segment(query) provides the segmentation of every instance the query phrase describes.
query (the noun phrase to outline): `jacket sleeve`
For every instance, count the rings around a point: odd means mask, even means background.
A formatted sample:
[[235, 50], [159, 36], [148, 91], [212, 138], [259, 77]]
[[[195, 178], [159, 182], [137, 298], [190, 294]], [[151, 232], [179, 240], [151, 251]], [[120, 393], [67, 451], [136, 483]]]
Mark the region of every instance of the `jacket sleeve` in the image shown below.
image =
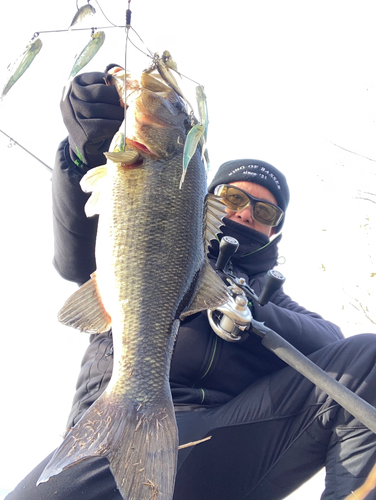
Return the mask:
[[[255, 320], [260, 322], [264, 322], [267, 327], [273, 330], [304, 354], [308, 355], [327, 345], [344, 338], [344, 337], [339, 327], [329, 321], [325, 320], [319, 315], [307, 310], [294, 301], [281, 289], [273, 295], [270, 302], [264, 306], [260, 306], [256, 304], [252, 307], [252, 313]], [[251, 287], [258, 291], [261, 290], [261, 286], [255, 286], [252, 282]]]
[[90, 278], [90, 274], [96, 270], [95, 257], [95, 244], [98, 216], [87, 218], [84, 210], [84, 206], [90, 195], [83, 193], [79, 183], [85, 171], [75, 165], [70, 157], [68, 139], [66, 139], [59, 145], [52, 177], [52, 198], [54, 242], [54, 254], [53, 263], [56, 269], [64, 279], [82, 284]]

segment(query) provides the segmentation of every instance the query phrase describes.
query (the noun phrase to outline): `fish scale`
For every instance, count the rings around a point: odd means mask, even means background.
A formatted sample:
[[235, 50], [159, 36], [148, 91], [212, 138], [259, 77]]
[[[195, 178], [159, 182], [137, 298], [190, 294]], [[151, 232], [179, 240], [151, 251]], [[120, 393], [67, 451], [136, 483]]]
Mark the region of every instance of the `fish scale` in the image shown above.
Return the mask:
[[[144, 162], [143, 169], [119, 170], [119, 194], [117, 199], [121, 199], [122, 208], [118, 208], [118, 200], [114, 204], [118, 210], [112, 215], [116, 231], [106, 223], [104, 228], [109, 228], [107, 237], [104, 232], [105, 245], [112, 244], [115, 249], [122, 248], [127, 258], [122, 261], [116, 253], [113, 260], [117, 263], [114, 272], [114, 283], [101, 283], [98, 274], [98, 284], [106, 308], [106, 290], [109, 286], [109, 295], [112, 295], [114, 287], [119, 289], [119, 296], [128, 298], [120, 321], [123, 326], [122, 331], [113, 325], [114, 347], [114, 373], [119, 365], [124, 364], [124, 372], [134, 369], [129, 383], [135, 383], [137, 395], [147, 393], [148, 398], [154, 399], [153, 388], [154, 375], [148, 378], [145, 363], [150, 360], [150, 369], [158, 370], [158, 365], [166, 367], [166, 353], [171, 342], [169, 335], [179, 304], [177, 299], [171, 308], [171, 296], [181, 297], [182, 283], [190, 283], [193, 278], [192, 265], [196, 259], [196, 268], [200, 267], [203, 257], [203, 249], [199, 252], [192, 252], [183, 235], [178, 237], [175, 224], [181, 224], [182, 232], [188, 231], [193, 237], [193, 228], [196, 232], [196, 239], [202, 239], [202, 214], [198, 212], [199, 204], [189, 210], [183, 215], [175, 207], [182, 207], [182, 197], [190, 198], [190, 190], [185, 194], [177, 189], [180, 178], [180, 167], [176, 169], [179, 173], [175, 178], [176, 189], [171, 189], [169, 205], [173, 211], [166, 217], [165, 206], [161, 210], [160, 203], [160, 193], [167, 182], [174, 184], [170, 171], [158, 172], [153, 162]], [[149, 280], [141, 282], [134, 280], [130, 282], [125, 278], [133, 273], [135, 269], [142, 269]], [[163, 274], [164, 281], [160, 280], [161, 251], [170, 256], [169, 265]], [[149, 328], [153, 324], [153, 336], [146, 335], [142, 342], [132, 334]], [[138, 191], [128, 188], [137, 185], [144, 186], [148, 182], [155, 187], [154, 192]], [[116, 354], [122, 350], [115, 344], [124, 342], [129, 344], [122, 359], [117, 359]], [[102, 268], [101, 255], [106, 260], [107, 251], [99, 248], [97, 255], [98, 268]], [[176, 269], [181, 264], [181, 259], [188, 259], [189, 265], [179, 273]], [[140, 213], [135, 218], [133, 206], [142, 206]], [[170, 259], [174, 254], [177, 258], [177, 265]], [[119, 232], [118, 212], [122, 213]], [[181, 158], [175, 157], [176, 165], [180, 165]], [[137, 361], [142, 369], [142, 374], [138, 373]], [[195, 169], [191, 168], [191, 176], [196, 177]], [[98, 232], [104, 231], [99, 221]], [[115, 235], [113, 243], [109, 242], [111, 235]], [[202, 206], [205, 193], [202, 188]], [[116, 241], [120, 234], [122, 242]], [[168, 375], [162, 378], [165, 384]], [[121, 179], [123, 174], [128, 182]], [[166, 218], [171, 223], [166, 224]]]
[[[134, 103], [135, 125], [127, 139], [127, 151], [117, 150], [119, 136], [115, 138], [107, 165], [90, 170], [82, 180], [83, 190], [93, 193], [85, 207], [88, 216], [99, 214], [96, 248], [97, 269], [89, 281], [70, 297], [59, 314], [60, 322], [95, 334], [106, 331], [112, 326], [114, 349], [113, 373], [109, 384], [104, 392], [69, 433], [39, 478], [38, 485], [76, 462], [95, 456], [104, 456], [109, 460], [110, 468], [123, 499], [130, 500], [172, 500], [178, 452], [178, 436], [169, 382], [170, 364], [179, 323], [185, 316], [210, 307], [214, 308], [227, 300], [227, 288], [211, 268], [205, 256], [209, 240], [220, 230], [205, 230], [203, 219], [209, 202], [211, 209], [211, 227], [219, 228], [225, 207], [211, 195], [206, 196], [206, 182], [205, 169], [198, 149], [193, 156], [186, 173], [184, 182], [180, 188], [184, 145], [188, 116], [175, 91], [154, 92], [142, 87]], [[133, 160], [141, 157], [143, 161], [130, 165], [125, 162], [131, 155]], [[139, 154], [128, 155], [134, 148]], [[146, 81], [151, 82], [150, 74]]]

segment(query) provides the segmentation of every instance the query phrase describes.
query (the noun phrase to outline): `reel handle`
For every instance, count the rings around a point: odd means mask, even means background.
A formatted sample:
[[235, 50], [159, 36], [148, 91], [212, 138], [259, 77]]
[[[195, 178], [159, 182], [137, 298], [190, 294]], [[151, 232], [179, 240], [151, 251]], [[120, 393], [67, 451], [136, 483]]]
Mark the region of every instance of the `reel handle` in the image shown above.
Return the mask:
[[239, 242], [235, 238], [228, 236], [223, 236], [220, 243], [219, 249], [219, 253], [218, 258], [216, 264], [216, 268], [221, 271], [225, 269], [229, 261], [233, 254], [237, 251], [239, 246]]
[[258, 302], [260, 306], [267, 304], [273, 294], [282, 287], [285, 281], [285, 277], [279, 272], [274, 270], [269, 270], [266, 275], [265, 279], [265, 283], [263, 288], [258, 298]]

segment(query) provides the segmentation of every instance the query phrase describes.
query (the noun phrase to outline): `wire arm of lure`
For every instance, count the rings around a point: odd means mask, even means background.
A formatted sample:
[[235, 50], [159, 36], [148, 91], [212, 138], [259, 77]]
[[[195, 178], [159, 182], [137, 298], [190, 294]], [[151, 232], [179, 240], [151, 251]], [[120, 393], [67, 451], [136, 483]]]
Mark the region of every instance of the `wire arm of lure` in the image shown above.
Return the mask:
[[124, 28], [127, 26], [123, 25], [117, 25], [115, 26], [92, 27], [82, 28], [72, 28], [69, 30], [70, 29], [50, 30], [36, 31], [33, 36], [33, 38], [37, 37], [41, 34], [61, 33], [79, 31], [89, 31], [87, 30], [93, 31], [117, 28]]
[[[98, 1], [99, 0], [96, 0], [96, 2], [101, 12], [107, 21], [114, 27], [119, 27], [117, 26], [109, 20], [107, 16], [105, 14]], [[89, 2], [91, 0], [88, 0], [88, 4]]]
[[127, 108], [126, 104], [127, 94], [126, 82], [127, 62], [127, 48], [129, 36], [129, 31], [131, 27], [131, 15], [132, 13], [130, 9], [130, 4], [131, 0], [128, 0], [128, 7], [126, 11], [126, 22], [125, 29], [126, 33], [125, 48], [124, 71], [124, 104], [125, 102], [124, 108], [123, 135], [124, 133], [123, 145], [124, 151], [126, 147], [126, 112]]
[[[149, 55], [148, 55], [143, 52], [146, 55], [151, 58], [153, 58], [153, 53], [147, 46], [141, 37], [136, 30], [132, 27], [131, 26], [132, 31], [136, 34], [140, 41], [142, 42], [146, 49], [149, 53]], [[138, 51], [139, 49], [142, 53], [141, 49], [138, 48]]]
[[2, 130], [0, 128], [0, 132], [8, 138], [10, 139], [11, 143], [18, 145], [19, 147], [25, 151], [35, 159], [41, 163], [50, 173], [52, 172], [52, 168], [50, 167], [36, 156], [24, 147], [14, 139], [7, 134]]

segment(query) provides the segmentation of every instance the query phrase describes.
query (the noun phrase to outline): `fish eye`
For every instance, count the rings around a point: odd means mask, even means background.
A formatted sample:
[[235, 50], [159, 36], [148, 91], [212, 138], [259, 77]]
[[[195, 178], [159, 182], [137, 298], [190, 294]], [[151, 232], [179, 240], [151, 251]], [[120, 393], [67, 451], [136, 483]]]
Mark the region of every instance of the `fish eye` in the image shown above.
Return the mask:
[[186, 131], [186, 133], [188, 133], [192, 127], [190, 120], [188, 119], [189, 118], [185, 119], [183, 123]]
[[168, 156], [169, 156], [175, 153], [175, 145], [168, 145], [166, 148], [166, 152]]
[[173, 103], [173, 106], [179, 111], [183, 111], [184, 109], [184, 105], [179, 101], [177, 101]]

